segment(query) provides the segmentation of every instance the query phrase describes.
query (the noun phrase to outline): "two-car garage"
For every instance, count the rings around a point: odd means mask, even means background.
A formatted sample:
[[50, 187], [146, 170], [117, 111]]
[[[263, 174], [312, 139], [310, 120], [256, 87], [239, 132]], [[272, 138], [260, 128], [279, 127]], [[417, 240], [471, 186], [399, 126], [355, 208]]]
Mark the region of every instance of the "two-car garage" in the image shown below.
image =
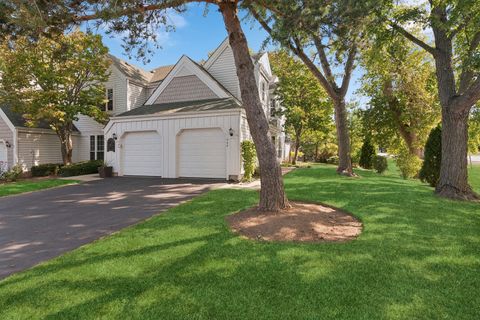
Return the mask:
[[146, 105], [111, 118], [104, 130], [105, 141], [110, 141], [110, 148], [105, 149], [105, 161], [113, 166], [113, 171], [120, 176], [157, 176], [165, 178], [193, 178], [236, 179], [241, 176], [241, 165], [240, 142], [243, 136], [243, 128], [241, 124], [243, 112], [237, 101], [229, 99], [210, 100], [179, 102], [155, 105]]

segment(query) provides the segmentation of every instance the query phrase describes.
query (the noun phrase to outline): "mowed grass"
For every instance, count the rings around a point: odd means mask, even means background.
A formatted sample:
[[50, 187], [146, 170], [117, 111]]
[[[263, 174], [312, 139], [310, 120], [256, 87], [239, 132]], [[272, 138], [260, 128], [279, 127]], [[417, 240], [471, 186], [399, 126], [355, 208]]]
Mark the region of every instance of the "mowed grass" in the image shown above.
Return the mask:
[[15, 182], [10, 183], [0, 184], [0, 197], [28, 192], [34, 191], [56, 187], [69, 184], [75, 183], [79, 182], [74, 180], [52, 179], [47, 179], [43, 180], [22, 180]]
[[[245, 190], [215, 190], [142, 223], [0, 282], [0, 319], [351, 319], [478, 319], [480, 315], [480, 204], [448, 201], [435, 197], [428, 186], [412, 180], [403, 180], [391, 172], [381, 176], [372, 172], [359, 170], [361, 178], [355, 179], [337, 176], [334, 167], [319, 165], [309, 169], [299, 169], [285, 176], [286, 188], [290, 199], [325, 203], [337, 206], [354, 214], [364, 222], [363, 234], [356, 240], [348, 243], [301, 244], [256, 242], [238, 237], [230, 232], [224, 220], [225, 215], [250, 207], [257, 202], [257, 192]], [[480, 166], [471, 171], [472, 183], [480, 192]]]

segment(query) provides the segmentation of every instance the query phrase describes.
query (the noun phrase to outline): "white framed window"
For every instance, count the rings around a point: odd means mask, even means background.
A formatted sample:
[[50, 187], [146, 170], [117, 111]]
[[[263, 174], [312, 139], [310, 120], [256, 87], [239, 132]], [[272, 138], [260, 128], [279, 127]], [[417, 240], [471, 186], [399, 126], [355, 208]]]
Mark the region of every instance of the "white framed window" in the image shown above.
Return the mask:
[[90, 160], [104, 160], [104, 137], [103, 135], [99, 135], [95, 136], [96, 135], [91, 135], [90, 138]]
[[107, 89], [107, 99], [106, 110], [109, 111], [113, 111], [113, 107], [114, 103], [113, 98], [114, 100], [113, 89], [114, 88], [111, 88]]

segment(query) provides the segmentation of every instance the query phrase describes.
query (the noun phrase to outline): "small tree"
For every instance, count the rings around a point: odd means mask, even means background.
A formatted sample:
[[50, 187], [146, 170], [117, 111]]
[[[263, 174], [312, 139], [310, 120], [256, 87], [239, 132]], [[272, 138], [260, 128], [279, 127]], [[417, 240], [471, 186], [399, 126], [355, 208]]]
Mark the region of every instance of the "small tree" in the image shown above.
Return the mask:
[[362, 168], [369, 169], [373, 168], [373, 158], [374, 158], [376, 154], [375, 149], [371, 142], [371, 139], [368, 135], [365, 139], [361, 149], [359, 164]]
[[2, 99], [23, 115], [29, 125], [33, 126], [40, 121], [48, 122], [60, 140], [63, 163], [67, 165], [72, 162], [72, 152], [73, 148], [72, 135], [74, 124], [80, 114], [92, 117], [100, 122], [106, 120], [106, 114], [98, 108], [105, 101], [105, 94], [104, 83], [108, 78], [107, 70], [109, 65], [108, 50], [102, 43], [100, 36], [95, 36], [77, 31], [70, 34], [62, 34], [49, 37], [42, 37], [34, 44], [30, 42], [28, 38], [20, 38], [13, 41], [5, 42], [0, 47], [0, 71], [2, 75], [0, 82], [0, 92]]
[[422, 182], [427, 182], [431, 187], [436, 187], [439, 179], [441, 162], [442, 148], [441, 140], [442, 132], [441, 127], [437, 126], [436, 128], [432, 129], [427, 140], [425, 147], [424, 161], [421, 169], [419, 173], [419, 177]]
[[401, 173], [401, 177], [405, 179], [416, 178], [418, 177], [419, 172], [422, 165], [422, 160], [414, 154], [411, 154], [406, 146], [402, 146], [399, 154], [396, 160], [397, 165]]
[[243, 163], [244, 173], [244, 179], [249, 182], [252, 178], [255, 171], [257, 159], [255, 148], [255, 146], [253, 142], [248, 140], [246, 140], [241, 143], [241, 150]]

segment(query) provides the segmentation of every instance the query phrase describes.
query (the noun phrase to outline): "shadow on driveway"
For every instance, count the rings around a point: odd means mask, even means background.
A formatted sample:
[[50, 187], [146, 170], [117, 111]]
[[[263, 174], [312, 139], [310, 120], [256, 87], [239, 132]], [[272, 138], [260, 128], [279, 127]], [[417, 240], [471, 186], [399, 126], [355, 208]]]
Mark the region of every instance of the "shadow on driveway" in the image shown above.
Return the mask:
[[131, 177], [112, 178], [10, 197], [0, 198], [0, 279], [19, 271], [28, 268], [104, 236], [164, 211], [208, 190], [219, 183], [214, 181]]

